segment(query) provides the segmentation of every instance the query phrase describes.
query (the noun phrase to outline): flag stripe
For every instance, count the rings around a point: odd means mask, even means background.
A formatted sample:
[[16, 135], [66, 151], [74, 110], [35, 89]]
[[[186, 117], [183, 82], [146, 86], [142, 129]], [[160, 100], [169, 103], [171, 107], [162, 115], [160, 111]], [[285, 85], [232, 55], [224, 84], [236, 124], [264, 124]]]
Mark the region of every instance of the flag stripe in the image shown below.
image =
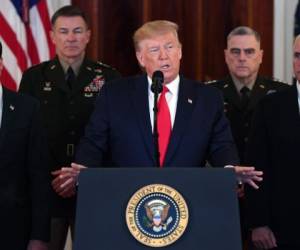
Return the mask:
[[4, 67], [2, 71], [1, 80], [1, 82], [5, 80], [5, 87], [6, 87], [11, 90], [16, 90], [16, 86], [15, 81], [8, 72], [5, 67]]
[[37, 64], [41, 61], [40, 60], [38, 53], [38, 49], [37, 49], [35, 41], [33, 37], [32, 32], [29, 26], [27, 25], [26, 24], [27, 40], [27, 49], [30, 60], [32, 65]]
[[[51, 24], [49, 16], [49, 12], [45, 1], [40, 1], [37, 5], [43, 25], [45, 31], [50, 31], [51, 29]], [[49, 32], [46, 32], [46, 36], [49, 49], [50, 53], [49, 56], [51, 58], [55, 55], [55, 51], [54, 46], [50, 38]]]
[[38, 7], [33, 6], [30, 12], [30, 29], [32, 33], [33, 38], [36, 45], [37, 51], [39, 58], [40, 61], [44, 61], [49, 59], [49, 49], [46, 37], [46, 32], [44, 29], [41, 18], [40, 19], [40, 14], [37, 8]]
[[[8, 73], [9, 73], [11, 77], [15, 82], [16, 87], [17, 89], [17, 85], [16, 85], [17, 81], [21, 78], [22, 74], [22, 73], [21, 69], [17, 66], [17, 58], [13, 51], [9, 48], [4, 40], [2, 42], [3, 49], [4, 48], [6, 49], [2, 51], [3, 63], [4, 69], [5, 67]], [[2, 82], [5, 83], [5, 81]]]
[[0, 17], [1, 34], [2, 38], [6, 43], [9, 47], [17, 56], [17, 60], [18, 64], [22, 71], [24, 71], [27, 67], [27, 57], [25, 53], [18, 40], [17, 39], [16, 35], [12, 29], [8, 24], [1, 14]]
[[[24, 51], [26, 51], [27, 47], [26, 40], [26, 32], [21, 18], [14, 4], [12, 3], [15, 1], [5, 0], [1, 0], [0, 11], [6, 20], [8, 24], [14, 32], [18, 40]], [[0, 33], [2, 33], [1, 29]]]

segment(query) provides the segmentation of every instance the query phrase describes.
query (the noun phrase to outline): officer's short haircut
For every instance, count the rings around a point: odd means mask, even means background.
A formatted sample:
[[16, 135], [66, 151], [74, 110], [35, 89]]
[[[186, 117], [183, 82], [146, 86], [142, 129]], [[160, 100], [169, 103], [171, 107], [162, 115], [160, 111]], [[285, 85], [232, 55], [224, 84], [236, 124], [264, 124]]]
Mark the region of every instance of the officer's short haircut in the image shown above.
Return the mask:
[[2, 44], [0, 40], [0, 58], [2, 58]]
[[54, 26], [56, 21], [59, 17], [74, 17], [78, 16], [82, 17], [85, 22], [88, 28], [88, 22], [87, 18], [85, 14], [79, 7], [72, 5], [66, 5], [56, 11], [53, 15], [51, 19], [51, 23], [53, 27]]
[[230, 32], [227, 37], [227, 41], [228, 41], [234, 36], [253, 35], [258, 43], [260, 43], [261, 38], [259, 33], [251, 28], [246, 26], [240, 26], [238, 27], [237, 27]]
[[180, 47], [182, 45], [181, 44], [178, 37], [178, 25], [175, 23], [170, 21], [164, 20], [157, 20], [155, 21], [151, 21], [146, 23], [136, 30], [133, 36], [133, 40], [135, 49], [137, 51], [141, 50], [139, 46], [140, 42], [146, 39], [150, 39], [160, 35], [163, 35], [169, 33], [173, 33], [177, 39]]

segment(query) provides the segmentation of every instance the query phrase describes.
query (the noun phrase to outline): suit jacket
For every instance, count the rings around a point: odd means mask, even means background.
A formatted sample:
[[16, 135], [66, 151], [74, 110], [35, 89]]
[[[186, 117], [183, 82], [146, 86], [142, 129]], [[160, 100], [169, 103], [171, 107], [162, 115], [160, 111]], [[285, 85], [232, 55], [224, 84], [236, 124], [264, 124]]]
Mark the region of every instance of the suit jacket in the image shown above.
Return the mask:
[[232, 78], [229, 76], [223, 80], [220, 80], [211, 82], [211, 86], [215, 87], [222, 91], [224, 99], [224, 111], [226, 115], [230, 122], [231, 127], [233, 136], [238, 150], [240, 159], [242, 164], [245, 164], [245, 150], [246, 144], [248, 140], [248, 136], [253, 113], [259, 101], [266, 95], [271, 94], [289, 87], [290, 86], [281, 82], [259, 76], [257, 78], [254, 85], [249, 98], [249, 103], [245, 108], [242, 104], [241, 99], [233, 82]]
[[0, 132], [0, 219], [1, 223], [0, 230], [0, 241], [1, 249], [10, 249], [14, 250], [25, 249], [29, 239], [36, 239], [46, 241], [49, 239], [49, 197], [50, 185], [49, 170], [45, 161], [46, 153], [46, 143], [42, 131], [39, 116], [39, 106], [38, 102], [29, 97], [9, 91], [3, 87], [3, 107], [2, 122]]
[[[155, 166], [154, 145], [149, 112], [148, 93], [148, 83], [146, 75], [121, 79], [104, 86], [96, 103], [95, 109], [88, 124], [83, 138], [80, 143], [75, 162], [88, 166], [103, 166], [103, 157], [108, 153], [111, 157], [113, 166], [120, 167], [146, 167]], [[210, 160], [211, 164], [215, 166], [223, 166], [227, 164], [238, 164], [238, 158], [228, 122], [224, 115], [221, 95], [217, 90], [194, 81], [188, 80], [181, 77], [175, 121], [165, 159], [165, 167], [187, 167], [204, 166], [206, 160]]]
[[297, 91], [295, 86], [288, 89], [266, 97], [258, 107], [253, 120], [253, 127], [250, 133], [247, 154], [247, 162], [255, 167], [264, 171], [264, 179], [259, 190], [247, 190], [247, 202], [249, 226], [251, 228], [268, 225], [274, 232], [279, 245], [284, 244], [292, 246], [299, 246], [293, 249], [299, 249], [300, 243], [299, 232], [300, 214], [299, 216], [300, 207], [299, 202], [296, 201], [299, 194], [299, 176], [300, 172], [299, 168], [300, 164], [299, 152], [300, 144], [300, 117], [297, 97]]
[[[99, 62], [94, 62], [85, 58], [80, 68], [80, 70], [72, 89], [68, 86], [64, 72], [58, 58], [51, 60], [32, 67], [24, 72], [20, 85], [19, 91], [30, 95], [38, 99], [41, 104], [42, 120], [46, 130], [50, 154], [49, 160], [51, 171], [59, 169], [64, 166], [69, 166], [74, 160], [74, 153], [80, 138], [84, 132], [84, 128], [94, 107], [95, 100], [104, 84], [108, 81], [119, 77], [119, 73], [109, 66]], [[75, 198], [62, 198], [52, 191], [53, 203], [52, 214], [54, 217], [69, 216], [73, 216], [75, 212]]]

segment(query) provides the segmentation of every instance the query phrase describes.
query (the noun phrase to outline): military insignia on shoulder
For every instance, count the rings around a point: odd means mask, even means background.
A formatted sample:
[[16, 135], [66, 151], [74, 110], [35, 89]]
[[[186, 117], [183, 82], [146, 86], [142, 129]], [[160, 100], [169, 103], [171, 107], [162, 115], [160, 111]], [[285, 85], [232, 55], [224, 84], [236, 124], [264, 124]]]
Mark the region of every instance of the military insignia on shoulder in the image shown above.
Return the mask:
[[97, 61], [97, 64], [101, 66], [102, 68], [106, 68], [112, 70], [117, 70], [115, 68], [107, 64], [103, 63], [99, 61]]
[[212, 84], [217, 82], [217, 80], [212, 80], [204, 82], [206, 84]]
[[289, 84], [286, 82], [284, 82], [278, 78], [272, 77], [271, 80], [275, 82]]
[[174, 243], [182, 236], [188, 224], [189, 214], [187, 205], [181, 194], [171, 187], [161, 184], [153, 184], [151, 185], [145, 186], [138, 190], [136, 192], [129, 201], [126, 210], [126, 220], [128, 228], [130, 232], [136, 240], [145, 245], [152, 247], [163, 247]]
[[284, 81], [277, 78], [273, 78], [274, 81], [278, 83], [290, 85], [287, 81]]
[[108, 68], [113, 68], [111, 66], [100, 61], [97, 61], [97, 64], [103, 67]]
[[96, 93], [100, 92], [100, 91], [103, 86], [105, 82], [104, 76], [102, 75], [96, 75], [92, 82], [87, 85], [84, 89], [84, 96], [87, 97], [91, 97]]

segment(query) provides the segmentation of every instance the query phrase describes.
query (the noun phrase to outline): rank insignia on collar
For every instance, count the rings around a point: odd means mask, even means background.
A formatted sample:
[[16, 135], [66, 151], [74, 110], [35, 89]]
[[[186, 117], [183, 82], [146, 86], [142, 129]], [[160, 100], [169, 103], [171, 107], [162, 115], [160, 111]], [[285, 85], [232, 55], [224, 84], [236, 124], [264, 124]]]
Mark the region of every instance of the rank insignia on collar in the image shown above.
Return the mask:
[[49, 91], [47, 92], [52, 91], [51, 82], [45, 82], [44, 84], [43, 91]]
[[56, 68], [56, 65], [53, 65], [49, 68], [52, 70]]

